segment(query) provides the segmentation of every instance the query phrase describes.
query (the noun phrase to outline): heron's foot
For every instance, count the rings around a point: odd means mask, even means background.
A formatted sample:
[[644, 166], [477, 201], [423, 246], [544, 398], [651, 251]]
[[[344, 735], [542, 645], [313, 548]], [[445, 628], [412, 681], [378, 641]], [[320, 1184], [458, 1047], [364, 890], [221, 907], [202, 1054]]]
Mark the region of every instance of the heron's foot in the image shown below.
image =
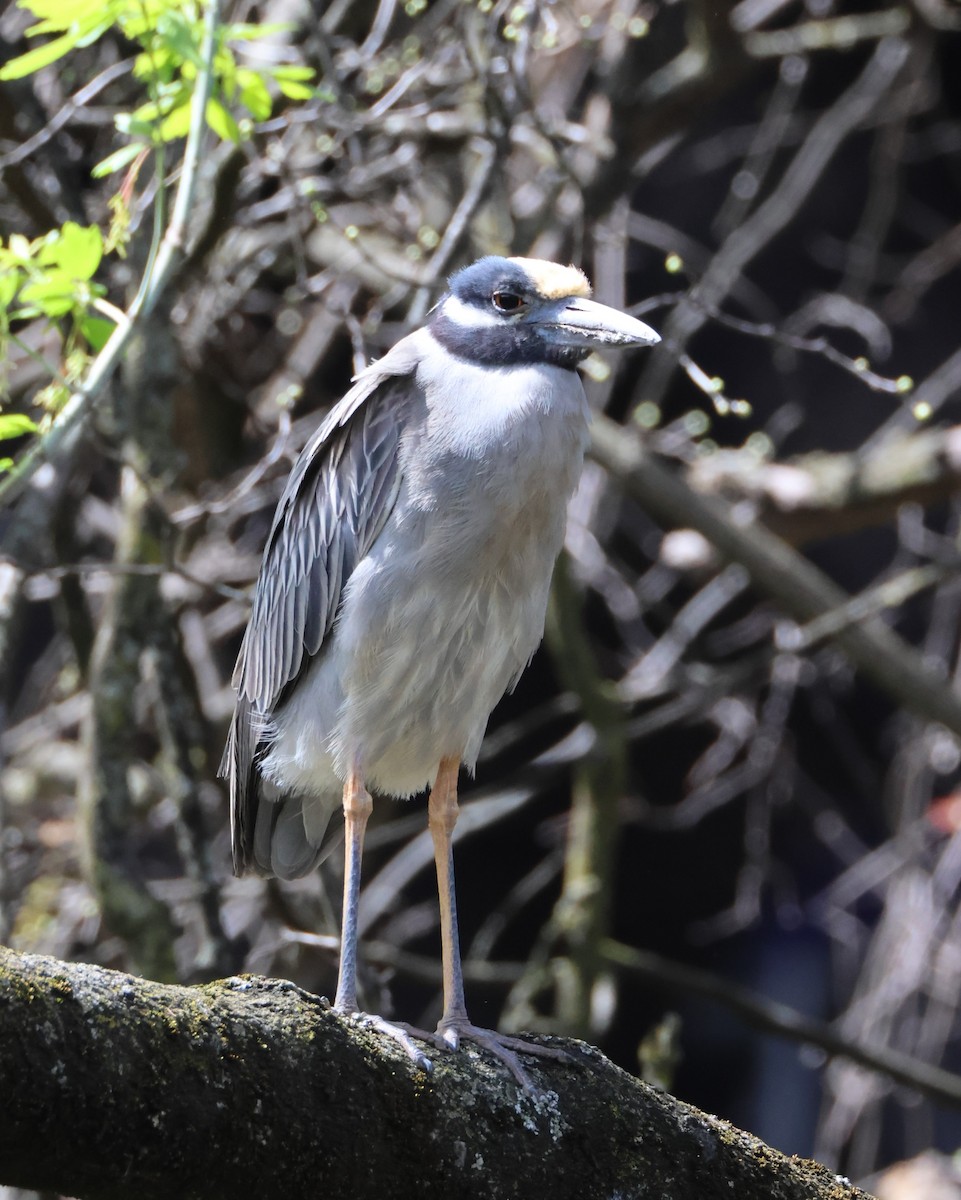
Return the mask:
[[433, 1063], [417, 1044], [415, 1039], [434, 1043], [434, 1036], [404, 1024], [389, 1021], [382, 1017], [358, 1011], [337, 1010], [345, 1017], [357, 1024], [376, 1031], [390, 1037], [402, 1047], [416, 1067], [429, 1074], [433, 1069]]
[[537, 1097], [539, 1093], [519, 1059], [520, 1054], [570, 1063], [577, 1061], [570, 1053], [563, 1049], [546, 1046], [520, 1038], [477, 1027], [465, 1017], [440, 1021], [434, 1040], [456, 1050], [462, 1041], [469, 1041], [488, 1051], [508, 1068], [519, 1085], [532, 1097]]

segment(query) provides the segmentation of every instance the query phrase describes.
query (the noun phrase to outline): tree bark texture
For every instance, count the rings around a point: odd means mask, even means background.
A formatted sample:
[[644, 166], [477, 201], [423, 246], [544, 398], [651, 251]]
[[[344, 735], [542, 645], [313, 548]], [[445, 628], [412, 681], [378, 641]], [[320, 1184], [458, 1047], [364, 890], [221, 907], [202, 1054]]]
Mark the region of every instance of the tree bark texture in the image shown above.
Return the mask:
[[433, 1073], [419, 1071], [391, 1040], [337, 1016], [325, 1001], [284, 982], [246, 976], [197, 987], [162, 985], [102, 968], [0, 949], [0, 1182], [92, 1200], [256, 1197], [260, 1200], [334, 1197], [507, 1199], [629, 1197], [638, 1200], [850, 1200], [867, 1195], [816, 1164], [786, 1157], [739, 1130], [632, 1079], [585, 1044], [569, 1043], [578, 1064], [527, 1061], [540, 1095], [526, 1095], [498, 1063], [469, 1047], [457, 1053], [435, 1051]]

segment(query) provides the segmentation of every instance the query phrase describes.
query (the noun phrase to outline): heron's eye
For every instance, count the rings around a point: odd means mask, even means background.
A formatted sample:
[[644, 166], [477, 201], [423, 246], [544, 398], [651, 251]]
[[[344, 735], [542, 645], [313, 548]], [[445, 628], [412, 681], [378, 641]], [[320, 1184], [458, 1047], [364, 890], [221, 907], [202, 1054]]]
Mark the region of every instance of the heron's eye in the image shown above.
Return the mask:
[[502, 312], [508, 313], [517, 311], [525, 306], [525, 301], [523, 297], [515, 292], [505, 291], [498, 291], [492, 294], [492, 302], [495, 308]]

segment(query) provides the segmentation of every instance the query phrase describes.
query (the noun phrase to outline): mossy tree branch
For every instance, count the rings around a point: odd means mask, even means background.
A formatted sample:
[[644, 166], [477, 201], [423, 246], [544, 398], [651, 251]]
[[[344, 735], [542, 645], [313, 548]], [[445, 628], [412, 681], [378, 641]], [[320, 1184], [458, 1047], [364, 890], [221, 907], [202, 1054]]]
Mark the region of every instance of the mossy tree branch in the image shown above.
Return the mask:
[[286, 983], [244, 976], [200, 987], [162, 985], [92, 966], [0, 951], [0, 1182], [93, 1200], [258, 1197], [434, 1198], [576, 1197], [622, 1195], [644, 1200], [670, 1195], [675, 1200], [856, 1200], [865, 1194], [816, 1164], [786, 1158], [748, 1135], [635, 1081], [588, 1047], [571, 1044], [582, 1064], [533, 1064], [530, 1071], [543, 1093], [533, 1100], [488, 1058], [476, 1052], [436, 1053], [433, 1075], [424, 1074], [389, 1040], [344, 1021], [322, 1001]]

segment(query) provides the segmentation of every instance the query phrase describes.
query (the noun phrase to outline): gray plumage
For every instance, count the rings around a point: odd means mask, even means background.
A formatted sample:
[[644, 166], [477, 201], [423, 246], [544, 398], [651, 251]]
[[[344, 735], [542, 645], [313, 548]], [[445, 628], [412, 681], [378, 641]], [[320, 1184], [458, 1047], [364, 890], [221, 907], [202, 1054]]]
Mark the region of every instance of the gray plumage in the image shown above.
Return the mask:
[[340, 805], [344, 774], [353, 762], [362, 762], [365, 780], [375, 792], [408, 797], [429, 785], [443, 756], [458, 756], [472, 770], [492, 707], [522, 672], [541, 639], [551, 573], [562, 543], [567, 502], [575, 487], [586, 446], [588, 412], [580, 377], [564, 367], [542, 364], [489, 368], [457, 363], [422, 330], [410, 335], [364, 373], [329, 415], [299, 458], [277, 509], [235, 678], [239, 698], [225, 757], [232, 795], [235, 865], [290, 878], [311, 870], [321, 854], [327, 822]]

